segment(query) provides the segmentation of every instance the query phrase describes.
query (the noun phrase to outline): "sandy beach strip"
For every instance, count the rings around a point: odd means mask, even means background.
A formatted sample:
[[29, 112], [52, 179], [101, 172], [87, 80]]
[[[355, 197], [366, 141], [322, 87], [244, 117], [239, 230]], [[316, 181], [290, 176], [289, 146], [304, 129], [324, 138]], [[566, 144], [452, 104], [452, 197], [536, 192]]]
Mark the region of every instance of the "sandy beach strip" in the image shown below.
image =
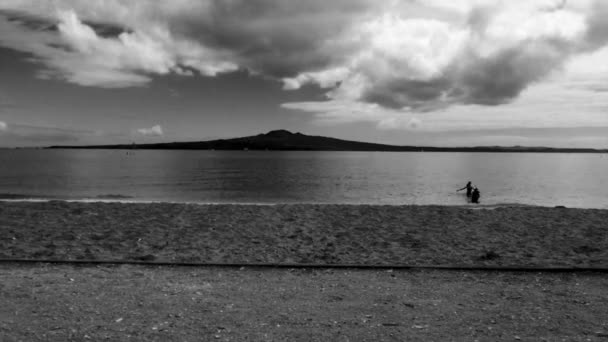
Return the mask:
[[411, 265], [452, 265], [538, 267], [558, 266], [571, 267], [608, 267], [608, 210], [529, 207], [508, 207], [489, 210], [476, 210], [459, 207], [433, 206], [314, 205], [304, 204], [267, 206], [245, 205], [206, 205], [155, 203], [88, 203], [51, 201], [47, 202], [0, 202], [0, 258], [91, 260], [131, 260], [236, 263], [398, 264]]

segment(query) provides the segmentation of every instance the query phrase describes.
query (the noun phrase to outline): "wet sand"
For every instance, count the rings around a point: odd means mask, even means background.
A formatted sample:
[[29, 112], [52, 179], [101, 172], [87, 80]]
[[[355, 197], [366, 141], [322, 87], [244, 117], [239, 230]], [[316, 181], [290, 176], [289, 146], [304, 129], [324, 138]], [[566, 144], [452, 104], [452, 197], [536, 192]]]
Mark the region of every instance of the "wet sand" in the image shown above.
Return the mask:
[[318, 205], [210, 205], [151, 203], [88, 203], [52, 201], [48, 202], [0, 202], [0, 258], [91, 260], [126, 260], [234, 263], [310, 263], [329, 264], [478, 266], [549, 267], [608, 267], [608, 210], [529, 207], [505, 207], [481, 210], [464, 207], [424, 206]]

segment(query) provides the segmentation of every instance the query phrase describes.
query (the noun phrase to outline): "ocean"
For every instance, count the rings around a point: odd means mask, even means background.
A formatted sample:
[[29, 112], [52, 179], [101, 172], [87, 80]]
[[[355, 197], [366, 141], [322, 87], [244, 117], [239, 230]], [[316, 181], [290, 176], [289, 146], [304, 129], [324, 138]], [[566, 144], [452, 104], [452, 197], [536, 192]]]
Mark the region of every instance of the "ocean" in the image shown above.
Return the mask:
[[608, 208], [608, 154], [521, 153], [335, 152], [265, 151], [65, 150], [16, 149], [0, 151], [0, 200], [39, 200], [52, 199], [102, 201], [157, 201], [211, 203], [253, 203], [260, 204], [293, 203], [379, 204], [394, 205], [469, 205], [463, 191], [457, 193], [469, 180], [481, 190], [481, 205], [501, 205], [510, 204], [596, 208]]

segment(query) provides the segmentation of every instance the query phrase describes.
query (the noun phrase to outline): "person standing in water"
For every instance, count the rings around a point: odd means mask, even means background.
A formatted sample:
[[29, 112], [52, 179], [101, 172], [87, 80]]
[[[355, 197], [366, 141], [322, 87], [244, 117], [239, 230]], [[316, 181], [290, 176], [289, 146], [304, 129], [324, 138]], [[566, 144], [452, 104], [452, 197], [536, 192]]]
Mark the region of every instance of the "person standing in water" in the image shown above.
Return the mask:
[[470, 181], [466, 184], [466, 186], [462, 188], [457, 190], [458, 191], [464, 190], [465, 189], [467, 190], [466, 195], [467, 197], [471, 197], [472, 193], [473, 187]]
[[478, 204], [479, 203], [480, 193], [479, 189], [476, 187], [475, 187], [472, 192], [471, 198], [471, 202], [474, 203]]

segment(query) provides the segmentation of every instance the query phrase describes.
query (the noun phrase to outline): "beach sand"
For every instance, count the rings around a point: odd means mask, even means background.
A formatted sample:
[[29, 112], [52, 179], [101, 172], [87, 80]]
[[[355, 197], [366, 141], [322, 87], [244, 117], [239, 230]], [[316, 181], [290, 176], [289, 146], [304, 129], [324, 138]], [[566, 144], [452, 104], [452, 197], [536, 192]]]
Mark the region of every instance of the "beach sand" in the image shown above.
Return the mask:
[[[606, 297], [608, 279], [604, 273], [576, 272], [559, 273], [422, 270], [337, 269], [229, 267], [177, 267], [132, 265], [112, 266], [1, 262], [0, 266], [0, 341], [81, 341], [85, 340], [188, 341], [210, 340], [225, 341], [450, 341], [599, 341], [608, 338], [608, 301]], [[481, 208], [473, 207], [338, 205], [226, 205], [50, 202], [0, 202], [0, 259], [98, 260], [235, 263], [278, 263], [392, 265], [554, 267], [608, 267], [608, 210], [525, 207]]]
[[0, 341], [310, 341], [604, 341], [608, 336], [608, 300], [606, 293], [608, 278], [601, 274], [587, 273], [545, 273], [379, 270], [305, 270], [207, 267], [91, 266], [1, 264], [0, 270]]
[[465, 207], [427, 206], [325, 205], [213, 205], [150, 203], [92, 203], [51, 201], [47, 202], [0, 202], [0, 258], [92, 260], [128, 260], [229, 263], [309, 263], [328, 264], [480, 266], [549, 267], [557, 266], [576, 267], [608, 267], [608, 210], [529, 207], [504, 207], [477, 210]]

